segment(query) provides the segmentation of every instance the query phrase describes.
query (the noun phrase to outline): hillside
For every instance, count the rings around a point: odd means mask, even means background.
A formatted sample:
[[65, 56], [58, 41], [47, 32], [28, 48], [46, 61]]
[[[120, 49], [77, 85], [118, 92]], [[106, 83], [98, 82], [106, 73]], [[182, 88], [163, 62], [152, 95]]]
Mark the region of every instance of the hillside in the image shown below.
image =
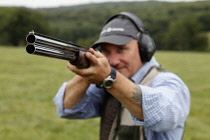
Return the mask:
[[[44, 33], [63, 40], [75, 42], [85, 46], [89, 46], [96, 40], [101, 29], [106, 19], [112, 15], [122, 11], [126, 11], [133, 12], [142, 19], [144, 23], [149, 29], [150, 33], [154, 39], [159, 49], [168, 50], [206, 50], [207, 46], [207, 39], [205, 34], [210, 30], [210, 1], [184, 2], [171, 3], [167, 2], [148, 1], [146, 2], [112, 2], [71, 6], [61, 7], [55, 8], [35, 9], [25, 9], [29, 14], [22, 16], [26, 18], [32, 14], [30, 13], [37, 13], [37, 17], [36, 14], [33, 19], [29, 18], [28, 22], [24, 27], [24, 32], [27, 32], [33, 29], [38, 32]], [[3, 29], [12, 18], [18, 13], [16, 8], [4, 8], [0, 8], [0, 17], [5, 18], [4, 22], [2, 22], [3, 26], [0, 26], [0, 30], [7, 32]], [[172, 38], [178, 38], [178, 41], [173, 42]], [[5, 9], [8, 11], [5, 15]], [[39, 21], [41, 25], [38, 27]], [[29, 25], [37, 24], [33, 26], [29, 26]], [[183, 36], [185, 36], [185, 40], [183, 40]], [[189, 34], [190, 31], [193, 34]], [[17, 20], [16, 22], [21, 22]], [[202, 42], [201, 44], [197, 42]], [[192, 47], [197, 46], [199, 47]], [[0, 43], [1, 44], [1, 38]]]

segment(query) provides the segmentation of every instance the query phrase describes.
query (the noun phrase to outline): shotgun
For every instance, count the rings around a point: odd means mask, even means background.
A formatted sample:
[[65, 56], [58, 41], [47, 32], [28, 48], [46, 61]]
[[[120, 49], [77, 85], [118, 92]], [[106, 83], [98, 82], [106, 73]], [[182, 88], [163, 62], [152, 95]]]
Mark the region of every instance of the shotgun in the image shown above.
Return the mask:
[[26, 47], [26, 52], [30, 54], [34, 54], [54, 58], [65, 60], [67, 60], [72, 64], [78, 67], [79, 68], [88, 68], [89, 66], [89, 62], [84, 55], [89, 49], [75, 44], [71, 43], [58, 39], [51, 37], [39, 33], [33, 32], [35, 31], [30, 31], [28, 35], [26, 37], [27, 44]]

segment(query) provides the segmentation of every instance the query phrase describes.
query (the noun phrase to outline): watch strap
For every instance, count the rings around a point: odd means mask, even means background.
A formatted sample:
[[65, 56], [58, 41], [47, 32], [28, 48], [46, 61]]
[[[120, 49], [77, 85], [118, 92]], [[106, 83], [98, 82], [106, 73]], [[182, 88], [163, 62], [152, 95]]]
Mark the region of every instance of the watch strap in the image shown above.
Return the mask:
[[114, 79], [116, 79], [116, 72], [115, 68], [111, 67], [111, 72], [110, 76]]

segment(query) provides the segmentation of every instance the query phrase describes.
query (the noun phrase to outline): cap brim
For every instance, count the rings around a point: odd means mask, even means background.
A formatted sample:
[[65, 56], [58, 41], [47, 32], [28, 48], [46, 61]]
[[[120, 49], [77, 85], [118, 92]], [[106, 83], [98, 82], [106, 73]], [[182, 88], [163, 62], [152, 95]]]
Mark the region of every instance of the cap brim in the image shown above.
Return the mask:
[[99, 38], [92, 46], [94, 48], [98, 47], [99, 45], [103, 43], [107, 43], [117, 45], [124, 45], [131, 41], [132, 37], [126, 36], [121, 36], [117, 35], [119, 36], [113, 35], [109, 35], [111, 36], [104, 36]]

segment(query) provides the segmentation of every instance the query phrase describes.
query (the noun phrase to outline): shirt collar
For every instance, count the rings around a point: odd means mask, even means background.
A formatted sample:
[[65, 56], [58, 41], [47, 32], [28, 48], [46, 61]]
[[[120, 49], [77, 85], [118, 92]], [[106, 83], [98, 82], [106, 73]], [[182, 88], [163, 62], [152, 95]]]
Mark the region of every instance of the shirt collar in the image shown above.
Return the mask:
[[159, 66], [159, 64], [156, 60], [154, 56], [153, 56], [151, 60], [150, 61], [145, 63], [131, 78], [133, 82], [134, 81], [136, 83], [140, 83], [140, 82], [147, 73], [151, 67], [155, 66]]

